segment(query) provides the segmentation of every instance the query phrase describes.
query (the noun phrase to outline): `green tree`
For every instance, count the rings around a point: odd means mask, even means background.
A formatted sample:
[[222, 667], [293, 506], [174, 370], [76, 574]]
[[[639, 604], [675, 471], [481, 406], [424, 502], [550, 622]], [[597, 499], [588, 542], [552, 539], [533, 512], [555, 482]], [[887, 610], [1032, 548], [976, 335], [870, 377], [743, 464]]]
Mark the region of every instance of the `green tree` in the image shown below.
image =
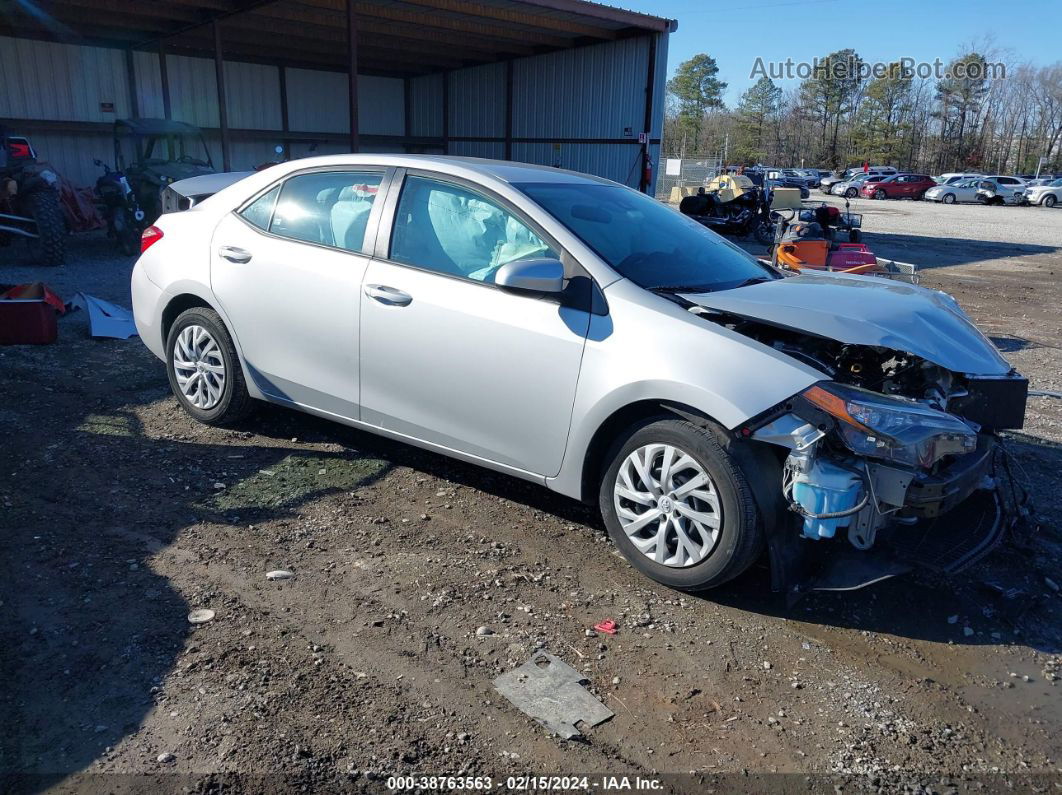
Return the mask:
[[694, 141], [698, 139], [705, 115], [710, 109], [723, 107], [722, 94], [728, 85], [717, 78], [719, 70], [715, 60], [707, 54], [701, 53], [682, 63], [667, 84], [667, 90], [674, 99], [677, 106], [677, 115], [681, 129]]
[[826, 162], [835, 167], [840, 166], [839, 137], [842, 124], [852, 112], [858, 101], [862, 85], [861, 69], [863, 60], [853, 49], [844, 49], [830, 54], [817, 61], [812, 75], [801, 83], [800, 90], [801, 103], [805, 106], [807, 114], [815, 119], [820, 131], [819, 154], [820, 162]]
[[905, 139], [910, 127], [909, 118], [911, 110], [912, 71], [895, 61], [888, 66], [885, 74], [870, 81], [866, 86], [862, 102], [856, 114], [853, 141], [855, 152], [861, 157], [874, 163], [889, 164], [898, 164], [904, 155]]
[[768, 158], [769, 133], [771, 128], [771, 122], [779, 113], [783, 90], [776, 86], [770, 78], [763, 76], [753, 86], [743, 93], [735, 110], [737, 137], [733, 159], [747, 164], [751, 164]]
[[976, 151], [977, 136], [967, 134], [975, 126], [988, 90], [986, 58], [977, 52], [969, 52], [949, 63], [947, 75], [937, 83], [938, 117], [941, 122], [941, 136], [942, 140], [940, 169], [952, 164], [960, 167], [980, 163], [981, 153]]

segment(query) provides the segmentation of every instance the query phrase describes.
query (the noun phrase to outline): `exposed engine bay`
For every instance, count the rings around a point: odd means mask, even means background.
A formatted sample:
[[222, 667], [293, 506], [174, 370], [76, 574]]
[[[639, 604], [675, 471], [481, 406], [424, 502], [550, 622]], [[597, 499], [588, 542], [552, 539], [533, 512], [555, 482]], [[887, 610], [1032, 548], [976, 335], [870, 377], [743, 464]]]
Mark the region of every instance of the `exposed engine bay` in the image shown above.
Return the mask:
[[917, 355], [887, 347], [849, 343], [695, 304], [688, 311], [764, 344], [821, 372], [825, 379], [737, 429], [742, 436], [780, 447], [784, 458], [781, 487], [786, 503], [800, 518], [800, 535], [807, 540], [845, 539], [858, 551], [873, 548], [883, 528], [908, 526], [946, 513], [979, 491], [995, 491], [998, 430], [1023, 427], [1028, 381], [1015, 372], [981, 377], [953, 371]]

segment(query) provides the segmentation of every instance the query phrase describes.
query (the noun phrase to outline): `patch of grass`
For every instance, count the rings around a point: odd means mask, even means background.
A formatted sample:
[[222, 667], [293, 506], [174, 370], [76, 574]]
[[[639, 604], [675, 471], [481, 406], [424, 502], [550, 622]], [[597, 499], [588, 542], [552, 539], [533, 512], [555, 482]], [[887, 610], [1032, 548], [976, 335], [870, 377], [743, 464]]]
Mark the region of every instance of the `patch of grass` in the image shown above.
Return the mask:
[[335, 490], [351, 491], [384, 470], [388, 463], [378, 459], [352, 457], [327, 457], [295, 454], [286, 457], [266, 469], [261, 470], [220, 491], [207, 501], [206, 506], [222, 511], [269, 509], [295, 504], [312, 494]]
[[89, 414], [77, 429], [84, 432], [110, 436], [130, 437], [133, 435], [129, 418], [121, 416]]

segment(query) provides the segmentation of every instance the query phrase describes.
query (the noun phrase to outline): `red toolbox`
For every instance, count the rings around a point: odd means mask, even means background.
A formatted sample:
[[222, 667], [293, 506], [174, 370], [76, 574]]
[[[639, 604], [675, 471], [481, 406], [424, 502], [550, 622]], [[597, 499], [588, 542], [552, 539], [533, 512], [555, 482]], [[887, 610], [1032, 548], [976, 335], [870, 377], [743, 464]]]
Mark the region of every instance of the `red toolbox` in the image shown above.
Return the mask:
[[57, 339], [56, 309], [43, 298], [20, 299], [0, 299], [0, 345], [27, 344], [51, 344]]

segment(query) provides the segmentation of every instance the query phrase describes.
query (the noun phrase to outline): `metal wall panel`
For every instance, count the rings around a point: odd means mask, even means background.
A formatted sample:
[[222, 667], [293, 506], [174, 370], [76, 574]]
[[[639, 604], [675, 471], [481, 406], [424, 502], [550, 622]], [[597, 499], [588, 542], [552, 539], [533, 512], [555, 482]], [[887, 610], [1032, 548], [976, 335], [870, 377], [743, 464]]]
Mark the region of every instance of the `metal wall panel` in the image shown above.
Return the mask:
[[553, 166], [601, 176], [632, 187], [638, 187], [641, 170], [641, 146], [628, 144], [580, 144], [516, 143], [513, 147], [513, 161]]
[[498, 63], [458, 70], [449, 73], [449, 136], [471, 136], [504, 137], [506, 129], [505, 111], [506, 67], [505, 63]]
[[157, 52], [135, 51], [134, 55], [136, 90], [139, 115], [143, 118], [164, 118], [164, 103], [162, 93], [160, 61]]
[[[348, 78], [346, 74], [294, 68], [287, 70], [287, 89], [289, 109], [289, 126], [294, 131], [309, 131], [343, 133], [348, 132], [349, 118]], [[387, 134], [402, 135], [404, 124], [404, 87], [402, 79], [359, 75], [358, 82], [359, 129], [362, 134]]]
[[212, 60], [187, 56], [167, 55], [167, 68], [173, 118], [202, 127], [216, 127], [220, 124], [219, 120], [215, 65]]
[[644, 123], [644, 107], [649, 45], [646, 36], [515, 60], [514, 65], [513, 131], [514, 137], [573, 137], [606, 138], [637, 137]]
[[[106, 122], [128, 115], [129, 103], [124, 52], [114, 49], [63, 44], [0, 36], [0, 116], [12, 118]], [[113, 103], [113, 112], [103, 110], [100, 103]]]
[[411, 127], [409, 134], [417, 136], [442, 136], [442, 110], [443, 84], [444, 74], [433, 74], [411, 79]]
[[280, 99], [279, 72], [278, 67], [238, 62], [224, 62], [228, 123], [231, 128], [280, 130], [282, 126]]
[[449, 147], [449, 155], [496, 159], [505, 159], [505, 143], [485, 142], [471, 142], [451, 141]]
[[362, 134], [404, 135], [404, 112], [404, 81], [400, 78], [359, 75], [358, 82], [358, 91], [359, 129]]

